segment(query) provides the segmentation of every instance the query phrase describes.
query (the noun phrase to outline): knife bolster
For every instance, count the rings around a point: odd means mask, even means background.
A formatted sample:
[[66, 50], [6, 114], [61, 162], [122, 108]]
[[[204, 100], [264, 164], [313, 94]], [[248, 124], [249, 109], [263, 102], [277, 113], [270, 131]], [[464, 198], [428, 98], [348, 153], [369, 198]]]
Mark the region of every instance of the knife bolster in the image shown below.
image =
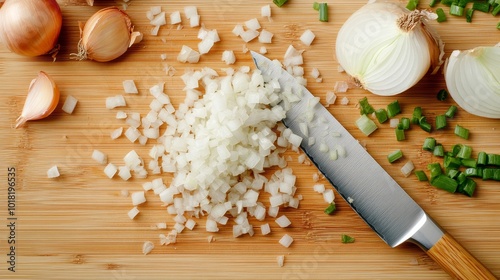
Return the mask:
[[408, 241], [414, 243], [420, 247], [425, 251], [429, 250], [441, 239], [444, 234], [444, 232], [429, 216], [425, 214], [425, 220], [423, 225], [410, 237]]

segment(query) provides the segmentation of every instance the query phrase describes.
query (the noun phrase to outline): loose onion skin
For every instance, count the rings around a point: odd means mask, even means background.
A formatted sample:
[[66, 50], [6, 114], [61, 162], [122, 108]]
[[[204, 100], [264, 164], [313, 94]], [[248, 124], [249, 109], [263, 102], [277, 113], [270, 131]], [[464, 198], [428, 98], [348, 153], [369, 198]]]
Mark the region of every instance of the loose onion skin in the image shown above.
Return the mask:
[[62, 25], [62, 14], [59, 6], [56, 0], [6, 0], [0, 10], [0, 41], [11, 51], [18, 54], [28, 56], [37, 56], [46, 54], [51, 52], [57, 50], [57, 43], [60, 33]]

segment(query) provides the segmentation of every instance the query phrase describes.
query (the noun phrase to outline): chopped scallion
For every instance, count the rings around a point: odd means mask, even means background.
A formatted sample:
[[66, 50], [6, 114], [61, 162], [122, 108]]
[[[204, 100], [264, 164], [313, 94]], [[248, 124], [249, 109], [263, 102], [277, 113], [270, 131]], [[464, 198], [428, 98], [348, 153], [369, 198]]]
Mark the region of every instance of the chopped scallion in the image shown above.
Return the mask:
[[471, 168], [477, 168], [478, 164], [477, 165], [477, 160], [472, 158], [468, 158], [466, 159], [462, 159], [461, 162], [463, 166]]
[[357, 120], [356, 121], [356, 126], [367, 136], [374, 132], [378, 127], [377, 126], [367, 115], [363, 115]]
[[453, 3], [450, 8], [449, 14], [456, 16], [462, 16], [464, 12], [464, 8], [459, 6], [458, 4]]
[[467, 178], [467, 180], [463, 183], [460, 186], [460, 192], [470, 197], [472, 197], [475, 191], [477, 185], [475, 181], [469, 178]]
[[441, 3], [447, 6], [451, 6], [454, 2], [456, 0], [441, 0]]
[[440, 164], [436, 162], [437, 163], [431, 163], [427, 165], [427, 168], [430, 172], [431, 181], [437, 177], [438, 176], [442, 174], [442, 170]]
[[395, 130], [396, 140], [398, 141], [402, 141], [406, 139], [405, 135], [405, 131], [404, 129], [399, 127], [401, 124], [399, 124], [397, 128]]
[[469, 137], [469, 130], [457, 124], [454, 131], [455, 135], [456, 135], [464, 139], [468, 139]]
[[314, 2], [313, 5], [313, 9], [317, 11], [319, 11], [319, 3], [318, 2]]
[[436, 145], [436, 140], [432, 137], [427, 137], [424, 141], [422, 149], [428, 151], [434, 151], [434, 149]]
[[423, 170], [416, 170], [414, 173], [419, 181], [428, 181], [428, 178], [426, 174]]
[[408, 130], [410, 127], [410, 119], [405, 117], [404, 117], [402, 119], [401, 117], [400, 123], [401, 125], [403, 130]]
[[447, 176], [453, 179], [456, 179], [461, 172], [457, 169], [448, 169], [447, 172]]
[[436, 12], [437, 16], [437, 22], [443, 22], [447, 20], [446, 15], [443, 9], [441, 8], [437, 8], [435, 12]]
[[448, 91], [446, 89], [442, 89], [438, 92], [437, 97], [437, 98], [439, 101], [443, 101], [447, 99], [448, 95]]
[[381, 124], [385, 122], [389, 119], [386, 110], [382, 108], [375, 111], [375, 115], [379, 123], [381, 123]]
[[355, 238], [352, 237], [348, 235], [344, 234], [342, 234], [341, 237], [341, 242], [344, 243], [353, 243], [355, 242]]
[[462, 173], [464, 173], [466, 177], [483, 177], [483, 169], [479, 168], [466, 168], [464, 172]]
[[462, 145], [460, 144], [455, 144], [452, 148], [452, 149], [451, 153], [453, 157], [456, 157], [457, 155], [460, 151], [462, 149]]
[[365, 97], [359, 100], [360, 109], [360, 113], [361, 115], [366, 114], [366, 115], [371, 114], [375, 112], [374, 108], [369, 104], [367, 97]]
[[437, 176], [431, 180], [431, 185], [437, 187], [437, 188], [445, 190], [451, 193], [457, 192], [456, 191], [458, 186], [458, 182], [456, 180], [452, 179], [445, 175], [441, 175], [443, 174]]
[[319, 20], [322, 22], [328, 22], [329, 19], [328, 14], [328, 7], [327, 3], [319, 3]]
[[274, 5], [275, 4], [279, 7], [283, 6], [288, 0], [273, 0]]
[[389, 119], [394, 117], [400, 113], [401, 113], [401, 110], [399, 102], [397, 100], [392, 102], [388, 105], [387, 106], [387, 111]]
[[456, 107], [458, 106], [452, 105], [451, 105], [445, 114], [445, 116], [449, 118], [453, 118], [458, 108]]
[[411, 11], [415, 10], [417, 7], [419, 1], [417, 0], [409, 0], [406, 6], [407, 9]]
[[500, 155], [498, 154], [488, 154], [488, 165], [491, 165], [500, 166]]
[[437, 115], [435, 119], [436, 130], [439, 130], [445, 128], [447, 125], [447, 120], [446, 115]]
[[328, 215], [332, 215], [336, 210], [336, 204], [334, 203], [330, 203], [330, 204], [324, 211], [324, 213]]
[[490, 9], [490, 4], [486, 2], [484, 2], [474, 1], [472, 8], [473, 10], [477, 10], [486, 13], [488, 13]]
[[465, 145], [461, 145], [461, 149], [460, 150], [456, 156], [458, 158], [462, 159], [466, 159], [471, 158], [472, 152], [472, 147]]
[[487, 152], [479, 152], [477, 158], [477, 164], [480, 165], [487, 165], [488, 161], [488, 157], [486, 153]]
[[442, 145], [440, 144], [437, 145], [436, 144], [433, 150], [433, 155], [436, 156], [440, 157], [444, 157], [444, 149]]
[[444, 163], [444, 167], [448, 169], [459, 169], [462, 164], [462, 163], [460, 159], [453, 156], [447, 155], [445, 155], [443, 165]]
[[395, 162], [397, 160], [403, 157], [403, 153], [399, 148], [398, 150], [391, 152], [387, 157], [388, 161], [391, 163]]
[[492, 11], [492, 15], [495, 16], [500, 13], [500, 4], [498, 4], [498, 5], [494, 7]]
[[420, 123], [420, 119], [422, 116], [422, 108], [420, 107], [415, 107], [413, 111], [412, 118], [412, 123], [414, 124], [418, 124]]
[[470, 8], [468, 9], [467, 10], [465, 14], [466, 16], [466, 22], [470, 23], [471, 21], [472, 23], [473, 12], [474, 14], [474, 9]]

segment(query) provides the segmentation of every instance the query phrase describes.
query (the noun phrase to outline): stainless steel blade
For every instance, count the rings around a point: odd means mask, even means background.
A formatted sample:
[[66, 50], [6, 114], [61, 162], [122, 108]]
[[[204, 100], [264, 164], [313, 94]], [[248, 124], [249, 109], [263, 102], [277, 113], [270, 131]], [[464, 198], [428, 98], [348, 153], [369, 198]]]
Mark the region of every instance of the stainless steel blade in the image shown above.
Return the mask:
[[[307, 139], [302, 142], [301, 146], [303, 150], [349, 204], [386, 243], [393, 247], [409, 239], [428, 249], [444, 234], [421, 208], [373, 158], [345, 128], [340, 124], [324, 106], [317, 104], [314, 108], [314, 120], [309, 123], [309, 136], [315, 137], [317, 143], [309, 147]], [[300, 124], [304, 122], [312, 100], [314, 96], [304, 87], [298, 84], [295, 78], [283, 69], [280, 65], [257, 53], [251, 52], [252, 56], [256, 65], [267, 81], [277, 79], [282, 89], [290, 89], [296, 94], [301, 96], [301, 101], [295, 104], [287, 111], [287, 115], [283, 122], [293, 133], [306, 138], [301, 132]], [[345, 157], [332, 160], [329, 153], [319, 149], [321, 143], [327, 144], [330, 150], [340, 146], [347, 152]], [[333, 136], [331, 132], [339, 133], [340, 137]]]

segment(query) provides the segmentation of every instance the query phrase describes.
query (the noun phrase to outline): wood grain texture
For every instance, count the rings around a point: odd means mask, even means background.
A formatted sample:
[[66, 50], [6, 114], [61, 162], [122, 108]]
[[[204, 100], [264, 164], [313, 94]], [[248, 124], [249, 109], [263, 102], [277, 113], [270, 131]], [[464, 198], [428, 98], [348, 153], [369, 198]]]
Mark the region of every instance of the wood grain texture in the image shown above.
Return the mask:
[[[281, 229], [269, 218], [273, 233], [262, 237], [257, 231], [262, 222], [252, 221], [257, 233], [254, 237], [232, 238], [232, 225], [222, 227], [212, 243], [207, 242], [208, 235], [201, 226], [179, 235], [177, 245], [159, 246], [158, 234], [164, 232], [150, 229], [155, 223], [166, 222], [171, 229], [174, 221], [155, 196], [148, 193], [148, 202], [141, 206], [141, 214], [132, 222], [126, 215], [131, 206], [130, 198], [120, 197], [120, 190], [138, 191], [145, 180], [134, 178], [128, 181], [106, 179], [101, 167], [91, 159], [92, 150], [98, 149], [108, 154], [109, 161], [121, 163], [124, 155], [133, 148], [145, 159], [153, 142], [143, 146], [130, 143], [124, 136], [112, 142], [108, 133], [125, 124], [114, 118], [116, 112], [105, 109], [105, 97], [123, 94], [122, 80], [134, 79], [139, 89], [140, 95], [127, 96], [127, 112], [148, 113], [150, 100], [148, 89], [158, 82], [166, 82], [166, 90], [175, 106], [184, 100], [183, 84], [180, 77], [186, 69], [209, 66], [217, 70], [227, 66], [220, 61], [222, 52], [228, 49], [235, 50], [238, 66], [252, 65], [250, 55], [242, 52], [244, 42], [230, 33], [236, 24], [255, 17], [264, 28], [274, 33], [273, 44], [267, 46], [269, 58], [281, 59], [290, 43], [304, 50], [305, 70], [309, 89], [324, 102], [327, 90], [332, 90], [336, 82], [347, 79], [346, 75], [338, 72], [334, 52], [335, 38], [339, 29], [348, 16], [364, 4], [366, 0], [330, 2], [330, 22], [319, 22], [317, 12], [312, 9], [312, 1], [292, 0], [282, 8], [272, 7], [272, 21], [260, 18], [260, 7], [272, 1], [214, 0], [171, 1], [157, 0], [130, 0], [128, 10], [137, 30], [146, 33], [144, 40], [117, 60], [109, 63], [70, 60], [68, 55], [76, 51], [79, 33], [77, 21], [84, 21], [100, 8], [113, 5], [115, 1], [96, 1], [94, 8], [86, 6], [84, 0], [59, 0], [65, 21], [61, 36], [61, 51], [55, 63], [48, 57], [27, 58], [13, 54], [0, 44], [0, 201], [0, 278], [9, 279], [449, 279], [448, 275], [425, 253], [412, 244], [404, 244], [394, 249], [388, 247], [340, 198], [336, 199], [338, 210], [334, 216], [325, 215], [323, 198], [313, 191], [313, 174], [318, 171], [312, 166], [297, 164], [297, 153], [286, 154], [293, 160], [289, 163], [297, 177], [298, 192], [304, 196], [299, 209], [282, 209], [292, 222], [291, 228]], [[359, 115], [355, 102], [366, 95], [374, 107], [381, 108], [397, 98], [402, 106], [404, 116], [410, 116], [414, 106], [423, 106], [425, 114], [431, 122], [454, 102], [451, 98], [443, 102], [436, 101], [436, 93], [446, 85], [442, 75], [427, 76], [415, 87], [396, 97], [379, 97], [357, 88], [339, 96], [352, 100], [348, 106], [334, 105], [328, 109], [358, 139], [365, 144], [370, 153], [433, 218], [498, 277], [500, 273], [500, 186], [498, 182], [480, 181], [474, 198], [446, 193], [410, 177], [406, 178], [398, 171], [407, 160], [412, 160], [418, 169], [424, 169], [428, 163], [441, 160], [420, 149], [428, 134], [415, 127], [409, 130], [405, 142], [397, 142], [392, 129], [384, 125], [370, 137], [363, 136], [353, 125]], [[176, 57], [183, 43], [196, 49], [198, 29], [186, 26], [180, 30], [170, 24], [161, 29], [158, 37], [147, 35], [151, 28], [145, 14], [152, 5], [160, 5], [167, 13], [182, 9], [187, 4], [196, 5], [206, 28], [217, 28], [222, 40], [196, 66], [177, 63]], [[447, 148], [459, 142], [471, 145], [476, 153], [482, 150], [500, 154], [500, 121], [474, 117], [461, 109], [446, 129], [431, 134]], [[495, 27], [499, 19], [476, 11], [472, 24], [451, 16], [442, 24], [433, 23], [446, 43], [446, 56], [454, 49], [466, 49], [481, 45], [492, 45], [500, 41], [500, 33]], [[41, 69], [53, 76], [61, 91], [61, 104], [49, 118], [30, 123], [22, 129], [11, 128], [21, 111], [29, 83]], [[7, 174], [8, 166], [17, 168], [16, 209], [16, 242], [17, 264], [15, 273], [8, 271]], [[80, 100], [74, 113], [68, 116], [60, 108], [68, 94]], [[298, 38], [306, 28], [317, 34], [312, 47], [302, 46]], [[452, 127], [458, 123], [471, 130], [471, 138], [466, 141], [454, 136]], [[387, 162], [386, 155], [399, 147], [404, 153], [404, 159], [393, 164]], [[61, 177], [52, 180], [46, 179], [46, 172], [54, 163], [60, 167]], [[142, 256], [141, 249], [143, 241], [152, 240], [157, 246], [150, 255]], [[285, 232], [296, 240], [290, 248], [284, 248], [277, 242]], [[318, 84], [308, 74], [314, 66], [320, 70], [324, 82]], [[344, 233], [355, 236], [355, 244], [341, 244], [339, 236]], [[178, 70], [173, 77], [166, 76], [163, 69], [167, 63]], [[277, 255], [285, 255], [285, 267], [277, 267]], [[262, 45], [255, 41], [247, 44], [248, 49], [258, 50]], [[159, 59], [162, 53], [168, 54], [166, 62]], [[167, 184], [172, 178], [165, 174]]]
[[441, 239], [426, 253], [438, 263], [441, 267], [456, 279], [490, 279], [494, 280], [497, 279], [481, 262], [476, 259], [452, 237], [449, 234], [445, 233]]

